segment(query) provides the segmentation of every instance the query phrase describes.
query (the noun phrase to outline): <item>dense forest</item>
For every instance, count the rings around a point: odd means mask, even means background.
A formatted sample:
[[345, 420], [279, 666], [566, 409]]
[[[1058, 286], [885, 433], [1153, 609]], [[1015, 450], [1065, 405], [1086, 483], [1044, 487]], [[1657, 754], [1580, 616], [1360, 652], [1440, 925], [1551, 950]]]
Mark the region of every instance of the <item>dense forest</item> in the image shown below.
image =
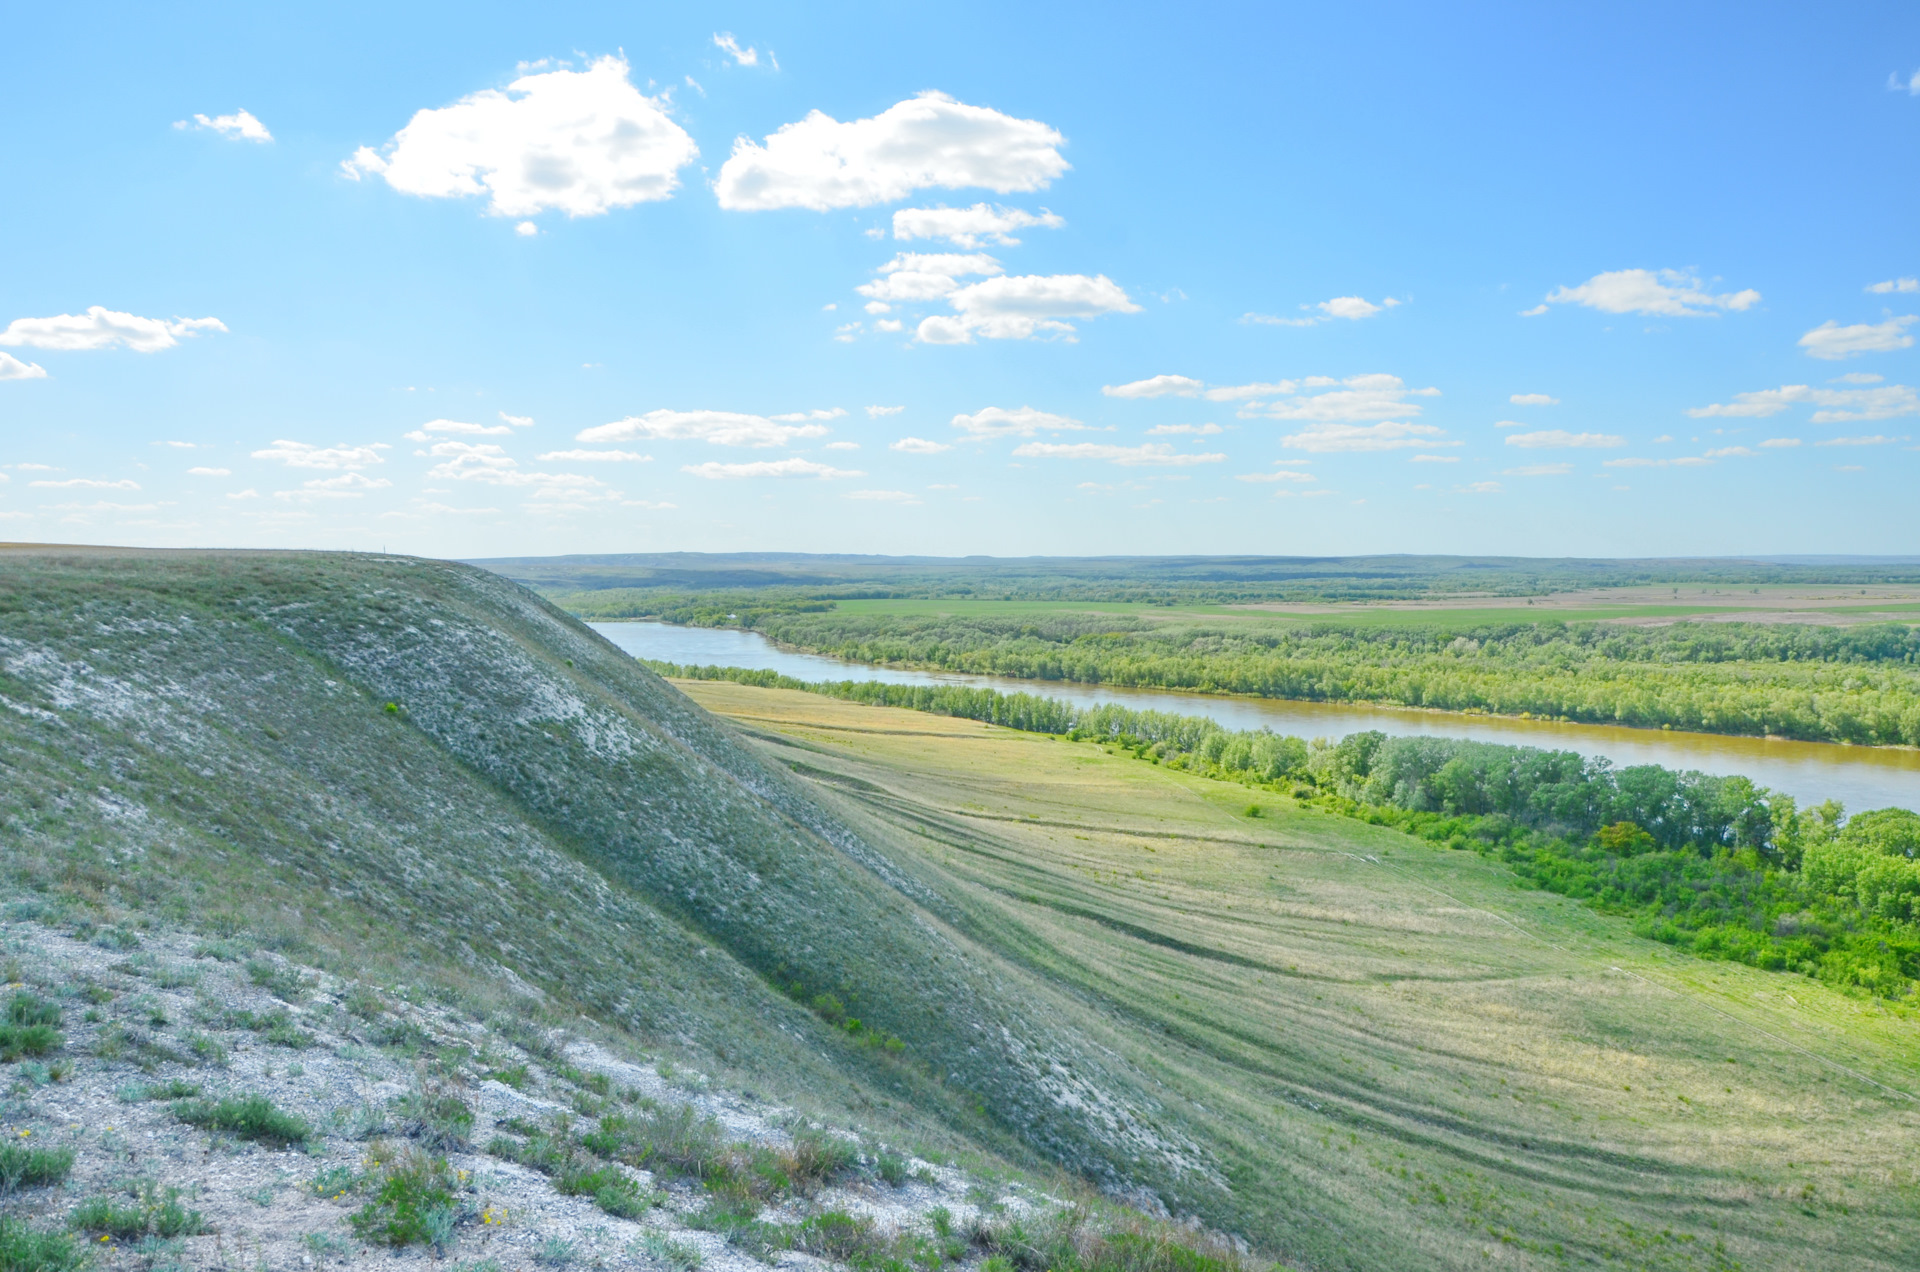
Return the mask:
[[1920, 745], [1920, 628], [1899, 622], [1840, 627], [1779, 624], [1681, 623], [1657, 627], [1561, 622], [1384, 626], [1359, 622], [1184, 624], [1088, 613], [1059, 613], [1040, 617], [847, 614], [813, 601], [811, 611], [784, 607], [720, 613], [713, 620], [753, 628], [783, 645], [851, 660], [1031, 679], [1518, 714], [1586, 722], [1875, 745]]
[[662, 674], [795, 689], [878, 705], [898, 706], [1106, 744], [1148, 761], [1280, 792], [1331, 811], [1404, 830], [1429, 841], [1498, 858], [1531, 885], [1581, 900], [1602, 912], [1632, 916], [1637, 933], [1707, 956], [1802, 974], [1886, 999], [1909, 999], [1920, 976], [1920, 814], [1889, 808], [1848, 817], [1833, 801], [1808, 809], [1743, 777], [1721, 777], [1648, 765], [1623, 767], [1573, 753], [1457, 740], [1358, 733], [1334, 743], [1255, 731], [1229, 731], [1212, 720], [1108, 705], [1085, 708], [1038, 696], [952, 686], [911, 686], [851, 681], [814, 684], [763, 671], [653, 663]]

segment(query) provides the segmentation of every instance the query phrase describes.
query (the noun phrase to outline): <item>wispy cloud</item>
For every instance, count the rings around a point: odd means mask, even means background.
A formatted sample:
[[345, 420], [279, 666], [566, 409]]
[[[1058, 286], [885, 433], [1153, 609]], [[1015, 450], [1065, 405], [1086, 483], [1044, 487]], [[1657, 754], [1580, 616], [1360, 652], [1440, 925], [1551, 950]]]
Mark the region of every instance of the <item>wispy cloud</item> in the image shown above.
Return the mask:
[[1599, 273], [1575, 287], [1560, 286], [1546, 296], [1542, 304], [1525, 312], [1525, 316], [1544, 314], [1552, 304], [1574, 304], [1607, 313], [1675, 317], [1713, 316], [1722, 311], [1744, 311], [1761, 302], [1760, 292], [1750, 289], [1720, 293], [1709, 292], [1707, 283], [1690, 271], [1631, 269]]

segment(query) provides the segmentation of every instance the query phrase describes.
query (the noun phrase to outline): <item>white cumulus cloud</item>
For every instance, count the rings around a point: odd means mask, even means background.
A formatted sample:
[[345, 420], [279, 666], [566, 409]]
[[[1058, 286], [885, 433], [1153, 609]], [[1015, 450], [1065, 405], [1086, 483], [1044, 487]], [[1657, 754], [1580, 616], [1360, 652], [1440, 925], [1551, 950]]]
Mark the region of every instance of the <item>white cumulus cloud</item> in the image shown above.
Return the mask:
[[651, 462], [652, 456], [636, 452], [613, 449], [596, 450], [586, 449], [567, 450], [546, 452], [535, 457], [538, 462]]
[[952, 419], [951, 424], [974, 440], [1005, 436], [1033, 437], [1037, 432], [1081, 431], [1088, 427], [1076, 419], [1040, 411], [1028, 405], [1012, 409], [988, 407], [972, 414], [956, 414]]
[[1198, 396], [1204, 388], [1203, 381], [1179, 375], [1164, 374], [1119, 385], [1104, 385], [1101, 391], [1104, 396], [1130, 399], [1172, 396], [1191, 397]]
[[906, 410], [904, 405], [889, 406], [875, 405], [869, 405], [865, 409], [868, 416], [875, 419], [898, 414]]
[[1409, 388], [1399, 377], [1382, 373], [1370, 373], [1339, 379], [1318, 376], [1276, 383], [1218, 387], [1207, 390], [1205, 396], [1212, 400], [1243, 402], [1237, 413], [1243, 418], [1265, 417], [1279, 420], [1356, 422], [1411, 418], [1421, 414], [1421, 404], [1408, 399], [1439, 395], [1438, 388]]
[[1801, 439], [1795, 438], [1772, 438], [1759, 442], [1760, 447], [1764, 449], [1782, 449], [1798, 447], [1802, 444]]
[[852, 478], [866, 475], [863, 471], [837, 469], [825, 464], [794, 457], [782, 460], [735, 463], [708, 462], [704, 464], [683, 466], [682, 471], [705, 479], [718, 480], [764, 477], [810, 477], [824, 479]]
[[[244, 109], [238, 109], [234, 114], [211, 117], [204, 114], [194, 114], [192, 123], [199, 128], [214, 131], [227, 138], [262, 143], [271, 142], [273, 138], [268, 130], [259, 120]], [[189, 127], [187, 121], [176, 122], [175, 128], [182, 129]]]
[[35, 480], [28, 483], [30, 487], [52, 489], [105, 489], [138, 490], [143, 489], [138, 483], [130, 479], [109, 480], [77, 478], [70, 479], [47, 479]]
[[951, 445], [913, 436], [907, 436], [889, 444], [889, 450], [911, 454], [934, 454], [950, 450]]
[[118, 346], [147, 354], [176, 346], [180, 339], [206, 331], [226, 332], [226, 326], [216, 318], [162, 320], [142, 317], [91, 305], [85, 314], [15, 319], [0, 334], [0, 345], [19, 346], [62, 351], [96, 350]]
[[419, 428], [403, 435], [406, 440], [421, 442], [429, 441], [433, 435], [476, 435], [499, 436], [510, 435], [513, 430], [509, 425], [487, 425], [443, 419], [428, 421]]
[[1371, 317], [1401, 304], [1399, 299], [1388, 297], [1376, 304], [1358, 296], [1343, 296], [1312, 304], [1303, 304], [1299, 307], [1308, 316], [1292, 318], [1251, 312], [1243, 315], [1241, 321], [1249, 324], [1307, 327], [1337, 319], [1355, 321]]
[[1693, 467], [1711, 465], [1714, 461], [1704, 456], [1689, 456], [1672, 458], [1653, 458], [1631, 457], [1607, 460], [1603, 462], [1603, 466], [1611, 468], [1646, 468]]
[[967, 208], [940, 207], [904, 209], [895, 212], [892, 221], [893, 237], [898, 240], [925, 239], [944, 239], [959, 247], [970, 249], [986, 244], [1014, 246], [1021, 242], [1011, 232], [1031, 228], [1061, 229], [1066, 224], [1063, 218], [1045, 209], [1037, 214], [1020, 209], [979, 203]]
[[1589, 432], [1573, 433], [1565, 430], [1554, 429], [1507, 435], [1504, 440], [1506, 445], [1529, 449], [1560, 448], [1616, 448], [1626, 444], [1626, 439], [1620, 436]]
[[1559, 400], [1543, 393], [1517, 393], [1510, 395], [1510, 403], [1525, 406], [1542, 406], [1559, 405]]
[[1435, 426], [1405, 422], [1388, 421], [1370, 425], [1334, 422], [1317, 422], [1301, 432], [1283, 437], [1280, 442], [1283, 447], [1315, 453], [1376, 452], [1403, 449], [1459, 446], [1461, 442], [1445, 439], [1444, 430]]
[[959, 289], [958, 277], [970, 275], [998, 275], [1004, 272], [1000, 262], [985, 253], [964, 254], [933, 254], [901, 253], [875, 270], [881, 277], [854, 290], [878, 303], [867, 306], [870, 311], [886, 312], [887, 302], [910, 303], [945, 299]]
[[893, 490], [860, 490], [849, 492], [845, 497], [856, 500], [894, 503], [904, 505], [918, 505], [923, 502], [916, 496], [908, 492]]
[[1565, 462], [1552, 462], [1520, 466], [1503, 470], [1501, 476], [1535, 477], [1566, 475], [1572, 471], [1573, 464]]
[[731, 55], [738, 66], [757, 66], [759, 59], [757, 50], [750, 46], [743, 49], [732, 33], [728, 32], [713, 33], [712, 39], [714, 46]]
[[1224, 431], [1219, 425], [1210, 422], [1201, 424], [1167, 424], [1157, 425], [1147, 430], [1148, 436], [1191, 435], [1217, 435]]
[[526, 471], [497, 444], [442, 441], [433, 445], [427, 453], [443, 461], [429, 469], [427, 475], [431, 479], [473, 481], [500, 486], [533, 488], [539, 498], [565, 501], [583, 498], [614, 498], [618, 495], [599, 493], [605, 483], [585, 474]]
[[1013, 452], [1014, 456], [1052, 458], [1096, 460], [1123, 466], [1185, 466], [1222, 462], [1227, 457], [1220, 453], [1177, 453], [1168, 443], [1146, 444], [1131, 447], [1112, 444], [1086, 443], [1063, 444], [1030, 442], [1016, 447]]
[[231, 470], [226, 468], [201, 466], [188, 469], [189, 475], [219, 477], [231, 476]]
[[941, 344], [972, 343], [976, 335], [991, 339], [1028, 339], [1043, 335], [1072, 337], [1075, 328], [1063, 318], [1091, 318], [1110, 313], [1133, 313], [1141, 311], [1118, 284], [1105, 276], [1069, 275], [995, 277], [958, 289], [946, 298], [957, 314], [952, 317], [937, 315], [923, 319], [916, 333], [920, 342]]
[[0, 353], [0, 381], [46, 378], [48, 374], [43, 367], [31, 362], [24, 362], [7, 353]]
[[1709, 292], [1704, 281], [1689, 271], [1630, 269], [1599, 273], [1576, 287], [1560, 286], [1546, 296], [1542, 304], [1527, 312], [1528, 316], [1544, 313], [1551, 304], [1577, 304], [1607, 313], [1676, 317], [1709, 316], [1721, 310], [1742, 311], [1760, 302], [1760, 293], [1751, 289], [1719, 294]]
[[1915, 339], [1905, 329], [1920, 319], [1910, 315], [1890, 318], [1881, 323], [1842, 325], [1830, 320], [1805, 333], [1797, 343], [1811, 356], [1825, 360], [1840, 360], [1868, 352], [1885, 352], [1912, 347]]
[[696, 440], [718, 445], [760, 447], [790, 444], [794, 439], [824, 436], [831, 430], [818, 421], [844, 412], [799, 412], [770, 417], [744, 413], [706, 410], [678, 411], [663, 408], [578, 432], [575, 439], [582, 442], [607, 443], [639, 440]]
[[803, 208], [819, 211], [889, 202], [925, 188], [981, 187], [1003, 193], [1042, 189], [1070, 167], [1059, 152], [1065, 138], [1048, 125], [961, 102], [938, 92], [926, 92], [867, 119], [840, 122], [817, 110], [758, 142], [739, 137], [715, 184], [721, 207], [736, 210]]
[[297, 490], [275, 491], [275, 498], [290, 502], [309, 502], [319, 499], [356, 499], [362, 497], [367, 491], [391, 487], [391, 481], [385, 478], [369, 478], [359, 472], [346, 472], [331, 478], [319, 478], [308, 480]]
[[1881, 281], [1867, 286], [1864, 290], [1874, 294], [1907, 293], [1920, 292], [1920, 278], [1908, 277], [1901, 277], [1894, 279]]
[[386, 443], [376, 443], [365, 446], [350, 446], [343, 443], [330, 447], [321, 447], [280, 438], [269, 447], [251, 453], [251, 458], [281, 461], [290, 467], [330, 470], [354, 470], [385, 462], [379, 451], [390, 448]]
[[628, 64], [620, 57], [604, 56], [582, 71], [559, 69], [521, 76], [502, 90], [483, 90], [444, 108], [420, 110], [379, 152], [364, 146], [341, 165], [347, 176], [378, 175], [396, 190], [423, 197], [488, 196], [490, 214], [523, 218], [551, 208], [573, 216], [592, 216], [642, 202], [668, 199], [679, 185], [678, 171], [699, 157], [694, 140], [666, 114], [666, 98], [645, 96], [628, 80]]
[[[1279, 482], [1300, 484], [1317, 482], [1317, 478], [1312, 474], [1291, 468], [1280, 468], [1276, 471], [1237, 475], [1236, 479], [1244, 482], [1257, 483]], [[1283, 464], [1295, 461], [1277, 461]]]
[[1893, 418], [1920, 413], [1920, 397], [1913, 388], [1903, 385], [1886, 385], [1869, 388], [1831, 389], [1800, 385], [1786, 385], [1777, 389], [1740, 393], [1730, 402], [1689, 409], [1688, 415], [1695, 418], [1766, 418], [1801, 404], [1819, 407], [1810, 418], [1815, 424]]

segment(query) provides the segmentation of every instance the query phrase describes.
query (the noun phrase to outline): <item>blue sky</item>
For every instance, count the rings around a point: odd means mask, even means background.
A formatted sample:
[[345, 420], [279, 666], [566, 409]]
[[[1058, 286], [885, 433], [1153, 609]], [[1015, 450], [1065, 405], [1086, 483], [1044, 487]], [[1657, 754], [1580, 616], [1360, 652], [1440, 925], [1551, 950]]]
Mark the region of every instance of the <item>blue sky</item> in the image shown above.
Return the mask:
[[1909, 6], [1181, 6], [572, 6], [564, 13], [470, 5], [331, 8], [301, 17], [220, 5], [14, 12], [0, 60], [12, 179], [0, 191], [0, 539], [97, 543], [378, 548], [442, 555], [760, 549], [950, 554], [1441, 551], [1613, 555], [1767, 552], [1920, 553], [1919, 323], [1920, 13]]

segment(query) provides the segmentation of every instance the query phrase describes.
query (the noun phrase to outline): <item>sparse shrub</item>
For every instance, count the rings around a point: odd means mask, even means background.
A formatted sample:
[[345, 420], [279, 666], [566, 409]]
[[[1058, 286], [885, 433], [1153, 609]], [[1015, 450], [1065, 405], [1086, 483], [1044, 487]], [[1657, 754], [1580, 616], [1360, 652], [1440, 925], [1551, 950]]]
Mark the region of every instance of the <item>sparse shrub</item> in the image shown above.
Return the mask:
[[312, 1129], [304, 1119], [280, 1110], [264, 1096], [258, 1094], [241, 1097], [227, 1097], [217, 1100], [182, 1101], [173, 1105], [172, 1112], [177, 1119], [204, 1130], [228, 1133], [240, 1138], [282, 1147], [306, 1144], [312, 1137]]
[[141, 943], [137, 934], [119, 926], [114, 926], [101, 929], [93, 936], [93, 943], [104, 948], [115, 950], [138, 949]]
[[385, 1005], [379, 994], [369, 986], [362, 983], [355, 983], [347, 992], [342, 1001], [343, 1008], [353, 1016], [370, 1021], [378, 1018], [385, 1013]]
[[8, 1003], [7, 1014], [7, 1023], [18, 1026], [45, 1026], [56, 1027], [62, 1022], [62, 1011], [58, 1004], [25, 990], [16, 993]]
[[201, 1063], [224, 1067], [228, 1063], [229, 1055], [227, 1048], [219, 1039], [202, 1032], [195, 1031], [185, 1034], [182, 1040], [190, 1054]]
[[547, 1267], [564, 1268], [572, 1264], [576, 1257], [576, 1248], [574, 1243], [557, 1237], [549, 1237], [534, 1256], [535, 1262]]
[[405, 1095], [393, 1101], [391, 1106], [403, 1132], [431, 1151], [443, 1152], [468, 1149], [475, 1116], [470, 1106], [457, 1095], [438, 1087], [429, 1087]]
[[868, 1251], [877, 1242], [873, 1221], [863, 1216], [854, 1216], [840, 1211], [828, 1211], [811, 1217], [799, 1224], [793, 1234], [796, 1247], [810, 1253], [843, 1262], [850, 1262]]
[[171, 1187], [161, 1191], [151, 1184], [142, 1184], [127, 1194], [130, 1200], [122, 1201], [107, 1195], [96, 1196], [81, 1202], [69, 1215], [69, 1226], [75, 1230], [110, 1235], [123, 1240], [130, 1240], [149, 1235], [167, 1240], [204, 1233], [209, 1229], [201, 1212], [184, 1207], [180, 1201], [181, 1189]]
[[678, 1272], [697, 1272], [703, 1261], [700, 1251], [692, 1246], [673, 1240], [661, 1232], [647, 1231], [628, 1246], [630, 1253], [657, 1261]]
[[315, 1196], [339, 1199], [360, 1186], [363, 1177], [351, 1167], [340, 1166], [327, 1168], [317, 1173], [309, 1182], [309, 1188]]
[[294, 1023], [290, 1014], [281, 1009], [261, 1019], [253, 1026], [263, 1040], [271, 1044], [298, 1050], [312, 1046], [316, 1040], [316, 1035], [301, 1029]]
[[906, 1160], [897, 1154], [882, 1152], [875, 1161], [875, 1172], [879, 1178], [891, 1187], [902, 1187], [908, 1179], [908, 1170]]
[[302, 1243], [317, 1259], [344, 1258], [351, 1254], [353, 1248], [349, 1243], [329, 1234], [317, 1232], [309, 1232], [300, 1239]]
[[104, 1032], [96, 1039], [92, 1049], [97, 1058], [110, 1061], [125, 1061], [150, 1072], [162, 1063], [184, 1063], [187, 1059], [184, 1055], [143, 1033], [123, 1024], [117, 1024]]
[[121, 1087], [117, 1093], [122, 1102], [133, 1103], [157, 1100], [177, 1100], [197, 1098], [204, 1094], [201, 1084], [176, 1078], [162, 1082], [145, 1085], [132, 1085]]
[[486, 1077], [497, 1080], [518, 1091], [525, 1091], [532, 1083], [532, 1075], [529, 1065], [523, 1063], [493, 1070], [486, 1073]]
[[64, 1037], [56, 1030], [63, 1016], [58, 1005], [29, 991], [22, 991], [15, 994], [8, 1004], [5, 1022], [0, 1022], [0, 1061], [11, 1063], [25, 1057], [42, 1057], [64, 1046]]
[[289, 965], [279, 964], [267, 959], [254, 959], [247, 962], [246, 969], [251, 982], [287, 1002], [299, 1002], [305, 997], [307, 986], [295, 969]]
[[459, 1193], [462, 1182], [443, 1157], [428, 1154], [410, 1146], [392, 1154], [380, 1149], [370, 1156], [368, 1176], [375, 1193], [348, 1221], [361, 1238], [397, 1247], [424, 1243], [443, 1250], [451, 1241], [460, 1217]]
[[632, 1112], [603, 1116], [596, 1130], [581, 1138], [591, 1152], [637, 1167], [709, 1181], [727, 1172], [731, 1164], [717, 1121], [710, 1117], [702, 1118], [692, 1105], [680, 1105], [669, 1108], [643, 1107]]
[[87, 1254], [69, 1234], [37, 1230], [19, 1218], [0, 1216], [0, 1272], [71, 1272], [87, 1262]]
[[0, 1144], [0, 1194], [10, 1193], [22, 1187], [47, 1186], [63, 1182], [71, 1172], [75, 1156], [74, 1150], [67, 1148], [56, 1149], [32, 1147], [16, 1143]]
[[247, 957], [249, 952], [244, 946], [232, 940], [223, 938], [204, 941], [197, 944], [194, 951], [195, 957], [210, 958], [225, 962], [238, 962]]
[[858, 1151], [852, 1143], [838, 1137], [816, 1132], [801, 1132], [794, 1136], [792, 1145], [781, 1157], [796, 1187], [804, 1191], [809, 1191], [850, 1170], [858, 1162]]

